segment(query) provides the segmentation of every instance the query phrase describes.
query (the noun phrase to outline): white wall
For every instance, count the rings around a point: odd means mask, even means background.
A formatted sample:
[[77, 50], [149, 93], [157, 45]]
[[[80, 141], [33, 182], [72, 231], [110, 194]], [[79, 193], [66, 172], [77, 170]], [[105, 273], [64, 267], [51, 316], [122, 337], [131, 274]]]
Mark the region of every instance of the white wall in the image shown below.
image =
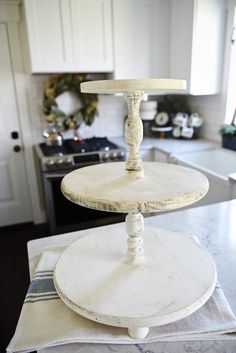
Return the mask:
[[[127, 108], [123, 97], [121, 97], [110, 95], [100, 95], [98, 107], [99, 115], [91, 127], [85, 126], [81, 127], [81, 133], [82, 137], [103, 136], [112, 137], [121, 136], [123, 135], [124, 117], [127, 113]], [[200, 116], [204, 118], [204, 123], [200, 131], [200, 136], [209, 140], [216, 141], [220, 141], [220, 136], [218, 132], [221, 124], [224, 122], [224, 108], [225, 110], [224, 96], [219, 94], [220, 95], [206, 96], [188, 96], [187, 100], [191, 108], [191, 112], [198, 112]], [[45, 117], [42, 111], [42, 102], [45, 82], [50, 77], [47, 75], [29, 75], [28, 98], [30, 117], [32, 124], [33, 143], [43, 142], [42, 131], [46, 128], [47, 124]], [[66, 131], [63, 136], [70, 138], [73, 134], [73, 131]]]

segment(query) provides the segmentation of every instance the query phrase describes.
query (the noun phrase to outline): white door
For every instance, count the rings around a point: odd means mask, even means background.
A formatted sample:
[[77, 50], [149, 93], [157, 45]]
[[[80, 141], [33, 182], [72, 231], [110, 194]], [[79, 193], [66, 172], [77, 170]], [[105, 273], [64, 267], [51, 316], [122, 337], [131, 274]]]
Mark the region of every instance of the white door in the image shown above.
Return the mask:
[[[20, 128], [18, 118], [18, 110], [14, 78], [14, 74], [11, 62], [11, 55], [9, 45], [9, 40], [7, 26], [6, 24], [0, 24], [0, 106], [0, 192], [0, 226], [26, 222], [32, 220], [31, 208], [26, 174], [24, 160], [24, 153], [22, 147]], [[18, 133], [19, 138], [13, 140], [11, 135], [13, 132]]]

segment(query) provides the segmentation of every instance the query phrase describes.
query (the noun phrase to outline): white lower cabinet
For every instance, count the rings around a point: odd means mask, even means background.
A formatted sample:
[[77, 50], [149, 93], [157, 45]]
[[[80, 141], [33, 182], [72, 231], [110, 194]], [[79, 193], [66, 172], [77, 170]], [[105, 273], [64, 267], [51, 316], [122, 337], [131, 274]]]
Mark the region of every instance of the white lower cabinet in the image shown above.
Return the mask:
[[153, 151], [154, 159], [155, 162], [163, 162], [168, 163], [169, 161], [169, 154], [155, 148]]
[[209, 189], [206, 195], [199, 201], [194, 204], [193, 204], [188, 207], [195, 207], [212, 204], [219, 202], [227, 201], [232, 199], [233, 197], [231, 194], [230, 182], [227, 180], [225, 180], [214, 175], [214, 174], [203, 171], [199, 168], [194, 168], [190, 166], [186, 163], [181, 162], [181, 165], [192, 168], [199, 171], [204, 174], [207, 178], [209, 182]]
[[[207, 178], [209, 182], [209, 189], [206, 195], [199, 201], [187, 207], [196, 207], [230, 200], [236, 198], [236, 184], [235, 180], [229, 181], [227, 175], [231, 172], [226, 170], [226, 166], [222, 164], [222, 174], [217, 165], [217, 160], [225, 160], [227, 165], [231, 166], [232, 172], [235, 167], [235, 159], [234, 152], [230, 151], [226, 151], [223, 149], [215, 149], [189, 153], [184, 153], [176, 155], [171, 155], [168, 151], [161, 150], [154, 146], [140, 150], [141, 158], [145, 161], [151, 161], [176, 164], [196, 170], [204, 174]], [[198, 164], [195, 160], [202, 158], [201, 159]], [[208, 164], [208, 169], [206, 168]]]
[[145, 161], [154, 161], [154, 150], [152, 148], [144, 149], [141, 148], [140, 151], [140, 155], [142, 160]]
[[231, 189], [232, 199], [236, 199], [236, 183], [235, 182], [231, 182]]
[[[201, 200], [194, 204], [189, 207], [193, 207], [231, 200], [236, 197], [232, 187], [233, 183], [228, 179], [226, 165], [234, 169], [235, 161], [235, 156], [231, 153], [222, 149], [214, 149], [216, 150], [201, 151], [189, 154], [188, 153], [176, 156], [171, 156], [170, 162], [197, 170], [206, 176], [209, 182], [209, 189], [207, 193]], [[229, 163], [227, 163], [231, 160], [230, 166]]]

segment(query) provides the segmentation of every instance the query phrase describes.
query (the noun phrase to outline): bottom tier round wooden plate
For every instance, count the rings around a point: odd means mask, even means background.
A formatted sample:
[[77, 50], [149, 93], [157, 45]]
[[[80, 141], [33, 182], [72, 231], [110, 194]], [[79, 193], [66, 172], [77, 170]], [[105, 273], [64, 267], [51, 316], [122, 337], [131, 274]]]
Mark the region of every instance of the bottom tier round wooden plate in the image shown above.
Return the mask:
[[138, 266], [125, 264], [127, 238], [124, 226], [122, 225], [117, 230], [105, 230], [100, 233], [92, 234], [78, 240], [67, 248], [62, 254], [57, 263], [54, 273], [54, 283], [59, 295], [66, 305], [76, 312], [89, 319], [109, 325], [121, 327], [128, 327], [129, 329], [156, 326], [176, 321], [189, 315], [202, 306], [210, 297], [214, 289], [216, 281], [216, 270], [213, 260], [207, 251], [193, 238], [156, 228], [146, 228], [144, 232], [145, 263]]

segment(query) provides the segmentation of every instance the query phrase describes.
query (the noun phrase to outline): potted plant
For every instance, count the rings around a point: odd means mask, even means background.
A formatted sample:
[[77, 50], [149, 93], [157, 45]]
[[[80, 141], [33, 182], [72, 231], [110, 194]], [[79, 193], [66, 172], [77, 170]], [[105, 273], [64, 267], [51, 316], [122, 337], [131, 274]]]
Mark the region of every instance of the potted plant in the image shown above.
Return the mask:
[[236, 151], [236, 127], [235, 123], [236, 115], [236, 108], [234, 114], [231, 124], [224, 124], [221, 126], [220, 131], [219, 131], [222, 137], [222, 147]]

